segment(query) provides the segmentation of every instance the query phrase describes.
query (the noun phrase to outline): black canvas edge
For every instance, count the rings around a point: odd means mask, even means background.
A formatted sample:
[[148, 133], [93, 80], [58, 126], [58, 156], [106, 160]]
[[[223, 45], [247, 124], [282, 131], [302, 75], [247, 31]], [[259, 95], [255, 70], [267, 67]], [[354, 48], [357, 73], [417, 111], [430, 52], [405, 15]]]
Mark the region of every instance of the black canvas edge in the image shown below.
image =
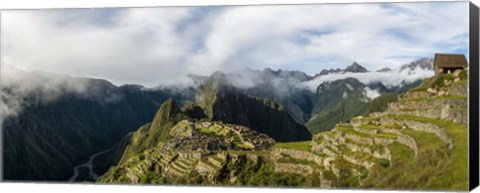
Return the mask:
[[476, 188], [479, 184], [479, 140], [480, 142], [479, 133], [479, 35], [479, 8], [474, 4], [470, 1], [469, 10], [469, 59], [470, 63], [469, 68], [469, 133], [469, 187], [470, 191]]
[[[3, 132], [3, 127], [1, 123], [0, 125], [0, 182], [4, 182], [4, 165], [3, 152], [4, 154], [3, 147]], [[1, 64], [2, 54], [3, 53], [2, 44], [3, 39], [2, 36], [2, 28], [3, 30], [2, 22], [2, 18], [3, 10], [0, 10], [0, 75], [1, 77], [2, 67], [3, 65]], [[2, 91], [0, 88], [0, 95]], [[0, 79], [0, 85], [2, 84]]]

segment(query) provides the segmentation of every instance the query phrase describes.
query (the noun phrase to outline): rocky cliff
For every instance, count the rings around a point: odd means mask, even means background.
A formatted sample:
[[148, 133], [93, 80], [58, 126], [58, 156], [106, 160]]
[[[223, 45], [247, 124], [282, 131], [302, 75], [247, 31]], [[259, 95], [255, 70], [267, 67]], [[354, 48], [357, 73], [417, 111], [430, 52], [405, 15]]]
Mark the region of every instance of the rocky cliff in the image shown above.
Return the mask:
[[274, 139], [278, 141], [298, 141], [311, 139], [311, 135], [307, 128], [295, 121], [288, 112], [284, 111], [283, 107], [273, 102], [262, 99], [250, 97], [242, 93], [229, 83], [227, 79], [223, 73], [217, 72], [212, 75], [199, 89], [195, 97], [195, 103], [204, 110], [205, 114], [210, 120], [246, 126], [258, 132], [266, 134]]

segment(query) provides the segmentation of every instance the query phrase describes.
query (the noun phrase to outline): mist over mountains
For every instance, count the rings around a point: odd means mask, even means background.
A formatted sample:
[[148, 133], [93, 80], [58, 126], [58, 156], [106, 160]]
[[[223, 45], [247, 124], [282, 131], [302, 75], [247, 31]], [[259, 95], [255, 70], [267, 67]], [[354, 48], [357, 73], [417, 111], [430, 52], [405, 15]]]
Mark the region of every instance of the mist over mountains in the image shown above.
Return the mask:
[[[147, 88], [140, 85], [128, 85], [116, 86], [106, 80], [76, 77], [40, 72], [31, 72], [4, 66], [2, 70], [0, 108], [1, 125], [4, 138], [4, 163], [12, 167], [5, 168], [4, 179], [39, 180], [66, 180], [71, 174], [73, 166], [87, 159], [89, 155], [110, 147], [128, 133], [148, 122], [162, 103], [171, 97], [181, 106], [191, 103], [198, 103], [203, 100], [203, 108], [212, 111], [211, 119], [249, 126], [261, 133], [265, 133], [281, 141], [297, 140], [288, 138], [267, 128], [255, 118], [264, 117], [273, 120], [290, 120], [287, 125], [294, 125], [299, 131], [284, 129], [300, 139], [305, 139], [312, 133], [329, 130], [337, 123], [348, 120], [378, 107], [371, 107], [372, 101], [390, 93], [401, 93], [417, 85], [423, 78], [433, 75], [432, 66], [432, 59], [422, 59], [405, 65], [398, 69], [377, 72], [368, 70], [356, 62], [342, 69], [323, 70], [312, 76], [301, 71], [275, 70], [269, 68], [258, 70], [246, 68], [236, 72], [217, 72], [211, 76], [189, 75], [192, 84], [173, 86], [160, 86], [153, 88]], [[204, 90], [208, 88], [218, 88], [214, 84], [229, 85], [235, 89], [222, 89], [224, 100], [217, 99], [213, 104], [208, 102], [209, 91], [217, 93], [217, 89]], [[208, 99], [199, 100], [198, 93], [202, 88]], [[252, 117], [248, 112], [258, 112]], [[242, 111], [244, 116], [235, 116]], [[80, 148], [84, 151], [74, 151]], [[57, 165], [56, 169], [50, 168]]]

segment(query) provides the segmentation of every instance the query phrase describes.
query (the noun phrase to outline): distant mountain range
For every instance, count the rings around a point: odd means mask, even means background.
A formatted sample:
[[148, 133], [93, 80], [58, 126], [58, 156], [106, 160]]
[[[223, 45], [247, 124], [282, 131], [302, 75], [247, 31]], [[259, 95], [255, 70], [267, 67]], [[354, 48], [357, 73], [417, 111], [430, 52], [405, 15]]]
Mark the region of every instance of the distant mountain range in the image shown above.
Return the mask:
[[[383, 70], [379, 72], [371, 72], [356, 62], [342, 70], [338, 69], [323, 70], [314, 77], [300, 71], [274, 70], [268, 68], [263, 70], [246, 69], [235, 73], [227, 73], [217, 72], [209, 76], [189, 75], [195, 83], [190, 87], [159, 87], [150, 89], [137, 85], [116, 86], [104, 80], [92, 79], [82, 79], [82, 92], [70, 92], [67, 86], [78, 82], [78, 78], [62, 77], [62, 81], [70, 83], [58, 90], [58, 94], [47, 101], [38, 101], [39, 92], [50, 93], [39, 89], [29, 92], [28, 96], [19, 96], [22, 80], [16, 84], [2, 84], [2, 105], [22, 104], [18, 113], [5, 116], [2, 124], [4, 161], [4, 180], [50, 180], [59, 181], [67, 179], [72, 175], [74, 165], [86, 161], [91, 154], [111, 147], [123, 138], [125, 144], [133, 138], [149, 141], [148, 147], [167, 140], [153, 137], [148, 133], [165, 126], [156, 126], [154, 116], [161, 104], [170, 99], [176, 102], [168, 112], [190, 118], [203, 119], [248, 127], [257, 132], [265, 134], [279, 142], [306, 140], [311, 139], [311, 134], [332, 129], [336, 123], [348, 121], [353, 117], [364, 114], [371, 109], [382, 109], [387, 103], [375, 103], [375, 107], [371, 106], [372, 101], [386, 94], [401, 93], [419, 84], [422, 79], [432, 74], [432, 59], [422, 59], [403, 66], [398, 70]], [[36, 77], [45, 80], [55, 79], [57, 75], [35, 72], [21, 72], [27, 77]], [[129, 151], [139, 152], [142, 148], [135, 146], [118, 146], [117, 154], [125, 148]], [[119, 162], [119, 156], [110, 155], [116, 160], [110, 159], [108, 163]], [[137, 130], [136, 134], [126, 134]]]

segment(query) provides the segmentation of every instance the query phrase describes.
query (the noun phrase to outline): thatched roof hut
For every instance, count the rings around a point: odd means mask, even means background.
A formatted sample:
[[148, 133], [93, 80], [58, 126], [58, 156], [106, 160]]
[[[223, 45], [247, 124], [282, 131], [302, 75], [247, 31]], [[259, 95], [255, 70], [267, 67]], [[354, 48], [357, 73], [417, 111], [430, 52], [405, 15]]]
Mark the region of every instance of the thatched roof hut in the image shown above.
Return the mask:
[[467, 61], [465, 55], [461, 54], [442, 54], [436, 53], [438, 54], [435, 54], [434, 64], [435, 74], [436, 75], [444, 73], [450, 73], [455, 71], [455, 70], [468, 68], [467, 67]]

